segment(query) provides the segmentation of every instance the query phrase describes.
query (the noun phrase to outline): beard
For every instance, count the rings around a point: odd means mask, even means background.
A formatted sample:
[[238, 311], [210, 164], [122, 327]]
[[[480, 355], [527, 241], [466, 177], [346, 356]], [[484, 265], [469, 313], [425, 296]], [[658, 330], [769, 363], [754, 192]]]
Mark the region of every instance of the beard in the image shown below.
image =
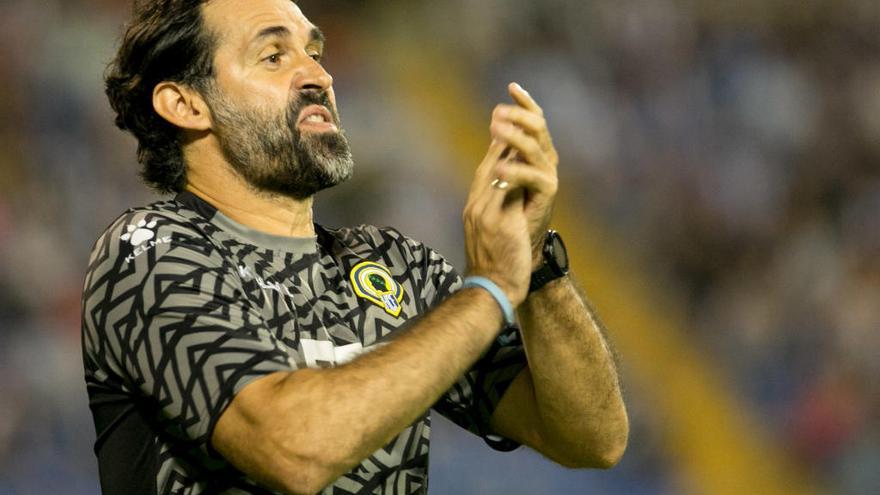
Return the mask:
[[[212, 113], [215, 130], [222, 152], [235, 171], [257, 192], [284, 196], [299, 200], [308, 198], [320, 191], [338, 184], [350, 178], [353, 172], [353, 160], [348, 141], [339, 123], [339, 117], [326, 92], [310, 90], [300, 92], [298, 98], [290, 102], [286, 111], [279, 115], [266, 108], [245, 108], [230, 101], [219, 90], [212, 90], [207, 100]], [[330, 112], [338, 132], [301, 133], [296, 126], [301, 110], [312, 104], [324, 105]]]

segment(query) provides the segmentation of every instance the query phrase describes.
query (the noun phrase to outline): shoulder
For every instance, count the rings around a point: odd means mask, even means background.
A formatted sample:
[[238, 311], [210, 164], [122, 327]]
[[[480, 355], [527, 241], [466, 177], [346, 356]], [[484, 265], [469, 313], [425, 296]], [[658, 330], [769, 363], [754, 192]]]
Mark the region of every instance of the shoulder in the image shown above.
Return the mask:
[[362, 256], [372, 252], [389, 257], [399, 256], [408, 262], [419, 261], [434, 252], [423, 243], [404, 234], [395, 228], [389, 226], [379, 227], [371, 225], [363, 224], [354, 227], [322, 228], [335, 241], [343, 245], [348, 249]]
[[330, 242], [341, 244], [346, 251], [357, 256], [358, 259], [377, 261], [387, 265], [393, 274], [403, 274], [421, 281], [420, 283], [430, 283], [444, 286], [444, 290], [454, 286], [458, 279], [457, 271], [445, 257], [422, 242], [406, 235], [393, 227], [378, 227], [370, 225], [357, 225], [359, 226], [334, 229], [321, 228], [330, 238]]
[[93, 246], [89, 262], [87, 284], [92, 277], [113, 273], [125, 274], [129, 276], [139, 273], [145, 275], [153, 271], [158, 263], [170, 259], [184, 261], [189, 259], [199, 263], [217, 264], [222, 260], [216, 244], [211, 238], [213, 226], [207, 220], [173, 200], [166, 200], [127, 210], [116, 218], [104, 231]]
[[121, 231], [121, 229], [131, 229], [131, 231], [147, 229], [153, 230], [170, 227], [180, 230], [198, 231], [202, 218], [184, 205], [172, 199], [152, 203], [148, 205], [130, 208], [115, 218], [105, 230], [101, 238], [120, 232], [120, 236], [130, 232]]
[[[206, 272], [228, 272], [223, 256], [210, 238], [210, 232], [205, 225], [208, 221], [174, 201], [161, 201], [146, 206], [129, 209], [117, 217], [104, 231], [93, 246], [82, 292], [82, 322], [84, 354], [87, 358], [101, 355], [107, 342], [117, 342], [121, 337], [115, 332], [117, 328], [135, 328], [148, 314], [151, 302], [156, 302], [175, 290], [190, 295], [196, 292], [190, 287], [178, 287], [185, 284], [196, 286], [202, 283]], [[124, 376], [124, 366], [120, 363], [109, 363], [110, 369], [119, 376]]]

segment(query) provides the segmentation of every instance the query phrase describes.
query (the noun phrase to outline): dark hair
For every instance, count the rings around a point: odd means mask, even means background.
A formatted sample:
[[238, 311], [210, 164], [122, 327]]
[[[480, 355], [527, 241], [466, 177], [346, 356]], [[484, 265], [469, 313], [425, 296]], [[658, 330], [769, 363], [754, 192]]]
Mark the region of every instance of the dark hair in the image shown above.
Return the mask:
[[142, 168], [140, 175], [149, 186], [163, 193], [180, 192], [186, 184], [186, 169], [182, 154], [179, 129], [158, 115], [153, 107], [152, 97], [155, 86], [164, 81], [176, 82], [197, 89], [205, 89], [214, 76], [213, 57], [216, 39], [205, 27], [201, 6], [208, 0], [142, 0], [135, 2], [132, 20], [126, 30], [115, 58], [110, 64], [105, 75], [105, 91], [116, 114], [115, 124], [121, 129], [131, 132], [138, 140], [137, 158]]

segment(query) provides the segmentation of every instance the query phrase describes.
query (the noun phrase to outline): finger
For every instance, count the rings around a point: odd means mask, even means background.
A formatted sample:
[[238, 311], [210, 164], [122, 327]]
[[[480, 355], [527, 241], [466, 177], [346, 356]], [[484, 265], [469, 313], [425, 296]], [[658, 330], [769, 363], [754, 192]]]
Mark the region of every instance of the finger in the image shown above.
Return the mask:
[[493, 168], [496, 163], [500, 161], [502, 154], [505, 152], [509, 145], [505, 143], [493, 138], [488, 150], [483, 160], [477, 168], [476, 175], [484, 175]]
[[529, 134], [542, 139], [545, 135], [549, 138], [546, 120], [544, 117], [531, 111], [518, 106], [503, 104], [499, 104], [493, 112], [493, 120], [511, 123], [517, 125]]
[[[498, 179], [496, 170], [500, 164], [505, 162], [505, 160], [498, 158], [500, 154], [497, 149], [493, 149], [490, 154], [493, 159], [487, 159], [481, 166], [481, 171], [475, 179], [472, 185], [468, 200], [469, 207], [473, 212], [478, 213], [494, 205], [496, 213], [499, 202], [496, 197], [500, 194], [502, 198], [504, 194], [509, 188], [509, 184], [502, 184], [500, 179]], [[508, 145], [493, 139], [493, 146], [499, 146], [504, 153], [508, 148]]]
[[484, 205], [488, 213], [498, 222], [504, 221], [505, 217], [515, 211], [515, 207], [519, 207], [518, 212], [522, 210], [524, 198], [524, 188], [517, 187], [503, 179], [497, 179], [506, 185], [503, 189], [493, 185], [491, 192], [487, 196], [487, 200]]
[[497, 170], [499, 179], [507, 182], [510, 189], [524, 189], [530, 192], [550, 196], [554, 196], [558, 188], [558, 178], [556, 174], [538, 168], [520, 164], [508, 163]]
[[509, 84], [508, 89], [509, 93], [516, 103], [524, 108], [543, 116], [543, 110], [527, 91], [519, 84], [514, 82]]
[[535, 137], [525, 133], [523, 130], [510, 123], [494, 122], [491, 127], [494, 138], [498, 140], [506, 143], [519, 152], [520, 158], [530, 164], [541, 167], [551, 167], [538, 141]]
[[478, 190], [482, 190], [493, 178], [494, 169], [501, 159], [502, 154], [509, 148], [509, 144], [493, 139], [483, 160], [477, 168], [471, 185], [470, 194], [474, 194]]
[[[492, 179], [484, 189], [475, 194], [472, 203], [476, 211], [481, 211], [484, 209], [490, 209], [496, 213], [500, 209], [506, 207], [512, 196], [522, 195], [522, 191], [500, 174], [499, 172], [505, 170], [505, 163], [511, 163], [506, 161], [500, 163], [493, 170]], [[518, 165], [521, 167], [528, 167], [528, 165]]]
[[[498, 156], [498, 158], [488, 163], [487, 167], [483, 169], [479, 178], [475, 178], [475, 182], [474, 186], [477, 190], [477, 194], [485, 195], [488, 194], [492, 194], [493, 189], [498, 185], [496, 170], [500, 164], [505, 162], [509, 159]], [[504, 143], [499, 141], [500, 145], [503, 147], [502, 151], [502, 155], [509, 154], [510, 146]]]
[[501, 220], [502, 207], [506, 193], [509, 192], [509, 188], [501, 189], [491, 184], [476, 193], [470, 202], [469, 209], [475, 223], [479, 228], [486, 229], [496, 228]]

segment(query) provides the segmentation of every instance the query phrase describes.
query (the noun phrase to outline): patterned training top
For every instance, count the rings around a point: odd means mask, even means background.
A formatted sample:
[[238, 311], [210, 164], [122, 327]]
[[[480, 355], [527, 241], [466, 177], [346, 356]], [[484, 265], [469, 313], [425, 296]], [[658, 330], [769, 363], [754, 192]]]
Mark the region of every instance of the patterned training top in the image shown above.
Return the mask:
[[[104, 494], [273, 494], [255, 484], [212, 449], [209, 441], [214, 425], [237, 392], [256, 379], [275, 372], [340, 365], [388, 339], [457, 289], [462, 281], [452, 266], [434, 251], [390, 228], [365, 227], [330, 229], [316, 226], [316, 237], [297, 238], [273, 236], [241, 226], [192, 193], [184, 192], [175, 198], [127, 211], [104, 232], [93, 249], [85, 282], [82, 319], [85, 377], [97, 433], [96, 448]], [[485, 355], [434, 405], [434, 409], [469, 430], [488, 439], [488, 420], [505, 390], [526, 363], [519, 332], [514, 327], [502, 333]], [[389, 443], [323, 490], [323, 494], [427, 494], [429, 411]], [[505, 450], [515, 443], [490, 441], [490, 445]]]

